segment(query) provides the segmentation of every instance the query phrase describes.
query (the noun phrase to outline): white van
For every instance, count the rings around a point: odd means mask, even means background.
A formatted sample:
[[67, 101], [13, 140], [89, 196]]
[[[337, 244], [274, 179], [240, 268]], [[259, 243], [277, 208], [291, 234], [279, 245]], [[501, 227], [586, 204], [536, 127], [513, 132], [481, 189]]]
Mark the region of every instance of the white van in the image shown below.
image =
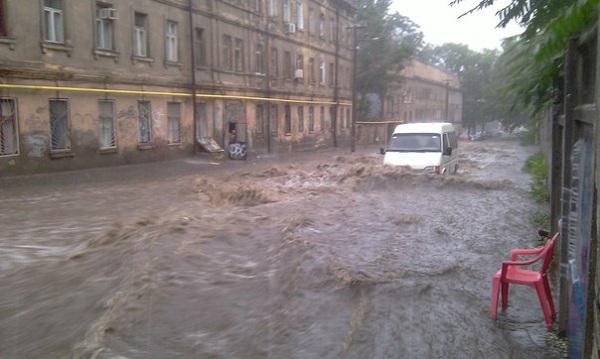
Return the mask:
[[390, 139], [387, 149], [381, 148], [380, 152], [384, 155], [384, 164], [394, 166], [407, 166], [413, 169], [442, 174], [447, 174], [456, 173], [458, 169], [458, 143], [454, 126], [450, 123], [438, 123], [411, 123], [398, 125], [395, 129]]

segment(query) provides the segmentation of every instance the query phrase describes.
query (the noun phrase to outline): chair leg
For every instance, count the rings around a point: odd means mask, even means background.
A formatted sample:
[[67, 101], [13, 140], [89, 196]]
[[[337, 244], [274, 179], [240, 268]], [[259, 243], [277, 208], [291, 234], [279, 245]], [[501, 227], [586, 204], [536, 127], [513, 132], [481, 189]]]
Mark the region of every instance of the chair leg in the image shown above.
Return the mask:
[[547, 296], [546, 295], [546, 288], [543, 282], [537, 282], [535, 285], [535, 289], [536, 289], [544, 316], [547, 327], [550, 328], [552, 327], [553, 321], [550, 315], [549, 305]]
[[495, 276], [493, 277], [492, 286], [491, 307], [491, 316], [492, 320], [496, 320], [497, 316], [498, 298], [499, 294], [500, 278], [499, 276]]
[[556, 313], [553, 301], [551, 290], [547, 276], [543, 278], [544, 282], [544, 286], [547, 299], [549, 305], [550, 311], [552, 318], [556, 318]]
[[502, 308], [505, 309], [506, 309], [508, 305], [508, 301], [509, 283], [507, 282], [503, 282], [501, 283], [502, 301]]

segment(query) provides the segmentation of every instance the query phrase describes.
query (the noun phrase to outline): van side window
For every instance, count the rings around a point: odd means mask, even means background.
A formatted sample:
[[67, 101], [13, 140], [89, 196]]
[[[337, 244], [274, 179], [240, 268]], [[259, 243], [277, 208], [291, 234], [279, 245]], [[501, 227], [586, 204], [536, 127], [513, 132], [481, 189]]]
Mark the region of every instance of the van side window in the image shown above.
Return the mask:
[[449, 145], [448, 134], [444, 134], [443, 137], [443, 148], [445, 152], [445, 149], [449, 147]]

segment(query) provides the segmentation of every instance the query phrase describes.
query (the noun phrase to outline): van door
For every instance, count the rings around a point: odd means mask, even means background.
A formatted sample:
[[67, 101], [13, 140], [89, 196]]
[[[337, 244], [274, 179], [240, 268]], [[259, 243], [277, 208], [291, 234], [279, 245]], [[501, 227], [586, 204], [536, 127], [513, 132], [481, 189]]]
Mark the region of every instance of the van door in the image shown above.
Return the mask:
[[443, 173], [456, 173], [458, 168], [458, 152], [457, 148], [458, 146], [458, 142], [454, 133], [443, 133], [442, 161]]

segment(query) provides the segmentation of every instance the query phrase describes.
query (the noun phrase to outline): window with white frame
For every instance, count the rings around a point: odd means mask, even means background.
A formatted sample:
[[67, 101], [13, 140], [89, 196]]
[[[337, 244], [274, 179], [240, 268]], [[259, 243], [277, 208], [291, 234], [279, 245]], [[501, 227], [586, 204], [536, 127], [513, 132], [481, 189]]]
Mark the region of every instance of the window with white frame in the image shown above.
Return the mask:
[[284, 64], [283, 71], [283, 75], [286, 80], [288, 80], [292, 78], [292, 61], [291, 52], [289, 51], [284, 51], [284, 57], [283, 62], [284, 60], [283, 66]]
[[182, 142], [181, 123], [181, 103], [177, 102], [169, 102], [167, 105], [168, 127], [168, 133], [167, 135], [169, 144], [179, 144]]
[[138, 133], [139, 137], [138, 140], [139, 144], [152, 144], [152, 122], [151, 103], [148, 101], [138, 101]]
[[59, 43], [64, 43], [64, 28], [63, 24], [64, 20], [63, 9], [61, 0], [44, 0], [44, 6], [43, 10], [44, 14], [44, 40], [48, 42]]
[[256, 107], [256, 133], [261, 135], [264, 131], [265, 119], [265, 109], [263, 104], [257, 104]]
[[268, 0], [269, 2], [269, 15], [270, 17], [274, 17], [278, 16], [278, 2], [281, 0]]
[[309, 8], [309, 20], [308, 18], [309, 24], [309, 30], [308, 28], [309, 34], [310, 34], [314, 35], [316, 31], [315, 14], [315, 12], [313, 8]]
[[110, 100], [99, 100], [99, 120], [100, 128], [99, 143], [100, 149], [107, 149], [116, 147], [115, 120], [114, 101]]
[[4, 37], [8, 36], [8, 28], [7, 19], [6, 4], [7, 0], [0, 0], [0, 37]]
[[323, 61], [321, 61], [319, 67], [319, 84], [321, 85], [325, 85], [325, 80], [326, 76], [325, 72], [325, 62]]
[[235, 71], [239, 72], [243, 72], [244, 71], [243, 50], [243, 40], [236, 37], [235, 42], [234, 55]]
[[148, 46], [148, 34], [147, 15], [145, 14], [136, 12], [134, 16], [134, 55], [141, 57], [148, 57], [148, 52], [147, 50]]
[[221, 62], [224, 70], [229, 70], [230, 72], [233, 68], [232, 63], [232, 40], [231, 36], [227, 35], [223, 35], [222, 38], [222, 57], [223, 57]]
[[18, 134], [18, 127], [16, 105], [16, 100], [11, 98], [0, 98], [0, 156], [15, 155], [19, 153]]
[[264, 60], [263, 45], [261, 44], [256, 44], [255, 47], [255, 73], [262, 74], [264, 73]]
[[272, 46], [271, 51], [271, 67], [270, 71], [272, 77], [278, 77], [279, 75], [278, 48]]
[[299, 30], [303, 30], [304, 28], [304, 15], [303, 4], [302, 0], [298, 0], [297, 5], [297, 29]]
[[206, 52], [205, 33], [204, 29], [200, 28], [196, 28], [195, 31], [196, 35], [194, 41], [195, 45], [194, 47], [195, 54], [195, 59], [196, 66], [202, 67], [206, 66]]
[[332, 16], [330, 19], [329, 26], [329, 40], [332, 44], [335, 40], [335, 20]]
[[59, 99], [51, 99], [49, 102], [51, 142], [51, 151], [66, 151], [70, 150], [70, 138], [68, 108], [68, 104], [67, 100]]
[[325, 108], [326, 107], [322, 106], [320, 108], [320, 131], [324, 131], [325, 129]]
[[291, 22], [291, 8], [290, 1], [292, 0], [283, 0], [283, 21], [287, 23]]
[[315, 115], [314, 106], [309, 106], [309, 120], [308, 129], [309, 133], [314, 133], [315, 123]]
[[98, 5], [96, 9], [96, 46], [98, 50], [103, 50], [114, 51], [113, 35], [114, 37], [114, 22], [115, 18], [114, 13], [114, 9], [107, 6], [101, 5], [103, 6]]
[[166, 24], [166, 60], [170, 62], [178, 62], [178, 26], [177, 22], [172, 21], [168, 20]]
[[276, 104], [272, 104], [270, 108], [270, 116], [269, 121], [271, 136], [277, 136], [278, 134], [278, 105]]
[[304, 133], [304, 107], [301, 105], [300, 104], [297, 108], [297, 114], [298, 132], [302, 133], [303, 131]]
[[325, 37], [325, 18], [323, 14], [320, 14], [319, 21], [319, 37], [322, 39], [326, 38]]

